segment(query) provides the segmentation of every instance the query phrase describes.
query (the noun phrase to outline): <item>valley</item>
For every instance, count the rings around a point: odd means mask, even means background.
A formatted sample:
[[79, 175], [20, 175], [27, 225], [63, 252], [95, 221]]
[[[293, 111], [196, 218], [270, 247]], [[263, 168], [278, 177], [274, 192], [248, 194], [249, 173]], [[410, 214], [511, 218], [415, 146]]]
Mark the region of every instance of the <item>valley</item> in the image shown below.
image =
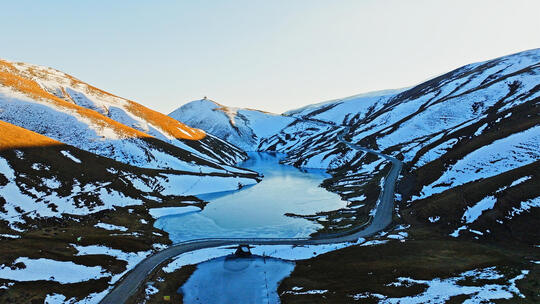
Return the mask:
[[[270, 288], [254, 278], [249, 295], [258, 300], [264, 292], [283, 303], [425, 303], [497, 301], [503, 303], [536, 303], [540, 298], [540, 213], [540, 128], [540, 49], [535, 49], [465, 66], [408, 88], [362, 94], [303, 107], [280, 114], [225, 106], [206, 98], [183, 105], [168, 116], [101, 90], [55, 69], [0, 60], [0, 238], [5, 249], [0, 252], [0, 301], [10, 303], [160, 303], [164, 300], [197, 304], [197, 286], [215, 272], [225, 275], [238, 267], [248, 278], [273, 273]], [[238, 245], [249, 245], [252, 256], [244, 259], [231, 257]], [[221, 293], [233, 298], [241, 291], [243, 276], [238, 275], [235, 287]]]
[[[144, 278], [148, 276], [156, 267], [174, 257], [187, 252], [213, 247], [237, 245], [288, 245], [297, 246], [308, 245], [335, 244], [343, 243], [340, 247], [346, 247], [375, 234], [386, 228], [392, 221], [392, 217], [395, 185], [401, 169], [401, 161], [388, 156], [384, 156], [392, 161], [392, 169], [388, 174], [381, 193], [378, 204], [374, 207], [375, 212], [369, 222], [363, 227], [349, 231], [321, 236], [314, 238], [288, 238], [278, 237], [262, 238], [258, 237], [214, 238], [211, 237], [196, 239], [178, 243], [146, 259], [137, 265], [100, 303], [113, 303], [126, 302], [140, 286]], [[369, 149], [361, 148], [351, 144], [352, 148], [366, 150], [370, 153], [376, 152]]]

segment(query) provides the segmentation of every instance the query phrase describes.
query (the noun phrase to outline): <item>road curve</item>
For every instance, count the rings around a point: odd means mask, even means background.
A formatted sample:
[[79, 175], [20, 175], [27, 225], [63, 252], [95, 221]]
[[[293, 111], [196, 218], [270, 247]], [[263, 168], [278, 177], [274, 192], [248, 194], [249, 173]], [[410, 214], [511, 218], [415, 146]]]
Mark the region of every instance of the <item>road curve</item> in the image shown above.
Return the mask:
[[200, 239], [183, 242], [173, 245], [146, 258], [124, 276], [116, 285], [113, 290], [102, 299], [100, 303], [105, 304], [112, 304], [125, 303], [137, 290], [148, 275], [158, 266], [174, 257], [183, 253], [205, 248], [216, 247], [227, 245], [249, 244], [250, 245], [304, 245], [327, 244], [349, 242], [353, 242], [362, 237], [370, 236], [381, 231], [391, 224], [392, 220], [395, 186], [402, 167], [402, 162], [395, 158], [381, 153], [377, 151], [365, 148], [349, 142], [345, 141], [342, 134], [349, 130], [348, 126], [343, 126], [343, 132], [338, 135], [338, 140], [349, 146], [350, 148], [376, 154], [388, 160], [392, 163], [392, 167], [385, 179], [383, 189], [379, 197], [379, 201], [375, 215], [364, 229], [354, 232], [346, 232], [342, 235], [334, 234], [332, 236], [315, 238], [214, 238]]

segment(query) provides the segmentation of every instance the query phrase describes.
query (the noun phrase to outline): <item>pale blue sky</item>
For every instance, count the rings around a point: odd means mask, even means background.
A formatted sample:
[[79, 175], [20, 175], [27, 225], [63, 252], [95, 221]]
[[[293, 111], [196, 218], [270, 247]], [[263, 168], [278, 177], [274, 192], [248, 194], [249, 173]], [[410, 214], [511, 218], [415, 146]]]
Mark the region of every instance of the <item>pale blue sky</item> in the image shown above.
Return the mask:
[[166, 114], [186, 102], [206, 96], [224, 104], [280, 112], [308, 104], [374, 90], [409, 86], [462, 65], [540, 46], [540, 0], [486, 1], [427, 1], [385, 0], [318, 1], [314, 0], [172, 1], [32, 1], [3, 1], [0, 7], [0, 58], [54, 67], [110, 92], [139, 102]]

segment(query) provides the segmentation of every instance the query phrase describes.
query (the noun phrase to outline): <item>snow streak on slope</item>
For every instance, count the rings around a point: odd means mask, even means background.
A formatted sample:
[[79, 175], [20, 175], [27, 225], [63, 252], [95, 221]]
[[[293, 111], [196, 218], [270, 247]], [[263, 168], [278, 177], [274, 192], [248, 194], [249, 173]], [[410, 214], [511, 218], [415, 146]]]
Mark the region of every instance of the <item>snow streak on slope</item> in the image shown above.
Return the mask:
[[422, 189], [420, 198], [424, 198], [462, 184], [482, 178], [493, 176], [505, 171], [511, 170], [518, 167], [532, 163], [540, 158], [540, 126], [536, 126], [523, 132], [517, 133], [494, 142], [470, 153], [446, 170], [439, 179]]
[[227, 107], [207, 99], [203, 99], [190, 102], [182, 106], [168, 115], [173, 118], [187, 124], [204, 130], [209, 133], [229, 142], [246, 151], [256, 151], [261, 139], [273, 135], [287, 125], [293, 122], [293, 118], [280, 115], [263, 112], [255, 110]]
[[294, 117], [306, 118], [324, 121], [338, 125], [346, 124], [352, 124], [366, 117], [370, 114], [380, 109], [388, 100], [406, 89], [398, 89], [394, 90], [386, 90], [360, 94], [336, 100], [333, 100], [307, 106], [283, 113]]

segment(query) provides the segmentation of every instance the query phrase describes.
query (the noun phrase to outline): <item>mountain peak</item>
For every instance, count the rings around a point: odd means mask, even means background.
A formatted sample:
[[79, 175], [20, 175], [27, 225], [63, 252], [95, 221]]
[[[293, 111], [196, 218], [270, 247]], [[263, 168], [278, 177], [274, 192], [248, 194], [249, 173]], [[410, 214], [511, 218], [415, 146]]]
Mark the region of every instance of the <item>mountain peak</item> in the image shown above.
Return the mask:
[[207, 98], [202, 99], [189, 102], [183, 105], [169, 114], [173, 118], [206, 131], [235, 145], [245, 150], [250, 151], [256, 150], [259, 143], [262, 138], [272, 134], [292, 122], [294, 118], [268, 113], [263, 111], [223, 105]]

